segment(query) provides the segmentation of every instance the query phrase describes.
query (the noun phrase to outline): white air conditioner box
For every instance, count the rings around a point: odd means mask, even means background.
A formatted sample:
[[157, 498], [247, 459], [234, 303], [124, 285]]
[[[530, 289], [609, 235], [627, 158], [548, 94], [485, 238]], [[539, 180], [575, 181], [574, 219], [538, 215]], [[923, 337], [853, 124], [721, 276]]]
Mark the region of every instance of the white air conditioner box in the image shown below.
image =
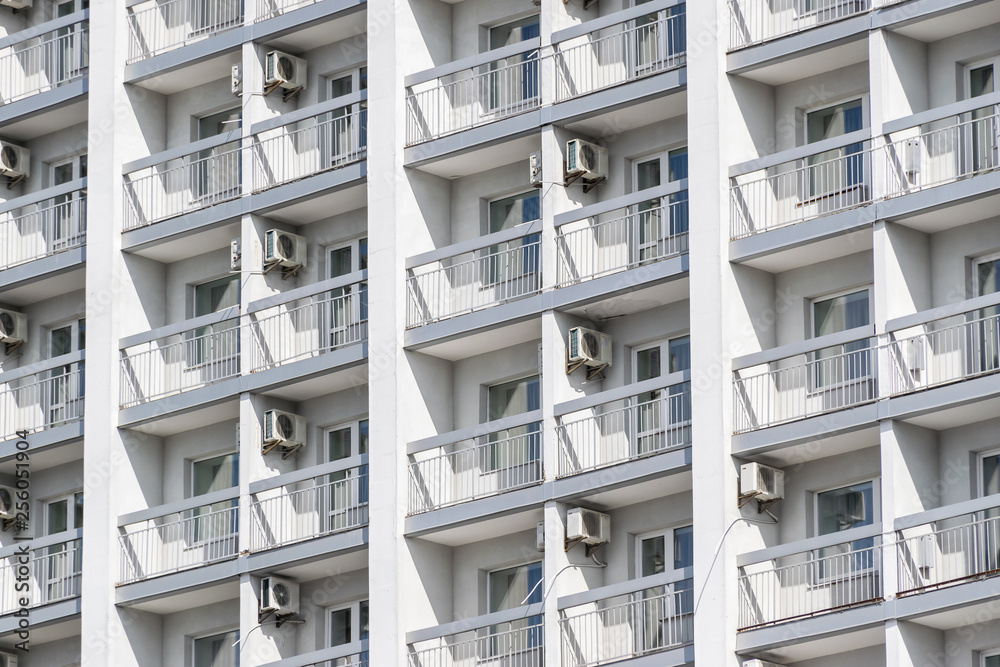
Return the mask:
[[[18, 659], [16, 655], [4, 653], [0, 653], [0, 667], [17, 667], [18, 663]], [[30, 1], [27, 5], [30, 6]]]
[[580, 175], [586, 180], [598, 180], [608, 177], [608, 156], [606, 148], [578, 139], [574, 139], [567, 142], [566, 159], [566, 171], [568, 176]]
[[266, 446], [281, 445], [287, 447], [292, 446], [299, 447], [305, 445], [306, 431], [306, 421], [304, 417], [279, 410], [268, 410], [265, 414], [263, 443], [266, 449], [265, 453], [271, 450]]
[[264, 612], [272, 612], [280, 616], [295, 614], [299, 612], [299, 586], [296, 582], [283, 578], [268, 576], [261, 579], [261, 597], [259, 611]]
[[16, 515], [16, 509], [17, 489], [5, 486], [0, 486], [0, 519], [13, 519]]
[[30, 152], [28, 149], [5, 142], [0, 142], [0, 175], [3, 175], [14, 178], [21, 177], [27, 177], [30, 172]]
[[272, 229], [267, 231], [265, 235], [265, 244], [264, 261], [265, 265], [272, 265], [276, 264], [286, 267], [305, 267], [307, 259], [307, 240], [303, 237], [279, 230]]
[[541, 186], [543, 181], [542, 172], [542, 156], [541, 151], [535, 151], [529, 155], [529, 183], [534, 186]]
[[589, 545], [598, 545], [610, 542], [610, 517], [606, 514], [583, 508], [572, 508], [567, 513], [566, 541], [578, 540]]
[[752, 495], [758, 500], [765, 501], [782, 499], [784, 492], [784, 472], [779, 469], [757, 463], [751, 462], [742, 465], [740, 471], [740, 494], [744, 496]]
[[231, 66], [231, 91], [233, 95], [238, 96], [242, 95], [242, 81], [241, 64], [238, 63]]
[[235, 238], [231, 240], [230, 249], [230, 271], [236, 272], [241, 270], [242, 263], [241, 262], [242, 255], [241, 238]]
[[265, 69], [265, 85], [272, 85], [277, 84], [281, 87], [290, 90], [304, 89], [306, 85], [306, 77], [307, 65], [305, 60], [279, 51], [273, 51], [266, 54]]
[[539, 521], [536, 525], [536, 547], [539, 552], [545, 552], [545, 536], [544, 521]]
[[582, 327], [575, 327], [570, 329], [568, 338], [569, 358], [569, 363], [582, 362], [589, 366], [600, 367], [612, 364], [612, 339], [610, 335]]
[[10, 344], [24, 342], [27, 335], [27, 318], [25, 314], [19, 312], [0, 309], [0, 342]]
[[911, 176], [919, 174], [921, 162], [921, 143], [920, 138], [911, 138], [906, 140], [903, 145], [904, 151], [904, 171]]

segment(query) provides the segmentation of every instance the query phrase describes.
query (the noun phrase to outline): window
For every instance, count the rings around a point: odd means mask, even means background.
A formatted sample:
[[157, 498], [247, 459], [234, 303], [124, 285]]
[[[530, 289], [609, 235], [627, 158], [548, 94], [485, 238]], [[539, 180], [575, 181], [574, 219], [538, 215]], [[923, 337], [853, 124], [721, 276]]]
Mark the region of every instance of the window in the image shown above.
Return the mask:
[[[76, 363], [77, 370], [70, 364], [54, 368], [48, 372], [50, 380], [48, 390], [44, 393], [46, 421], [46, 426], [58, 426], [83, 416], [84, 361]], [[50, 328], [48, 333], [50, 358], [55, 358], [85, 349], [85, 319], [79, 319]]]
[[[536, 50], [528, 53], [515, 55], [502, 60], [490, 63], [482, 73], [482, 83], [483, 103], [485, 111], [498, 115], [509, 113], [516, 113], [533, 106], [538, 97], [538, 54]], [[488, 51], [538, 37], [540, 33], [538, 14], [488, 28]]]
[[[328, 522], [324, 530], [332, 532], [360, 525], [367, 520], [368, 486], [368, 465], [364, 465], [332, 473], [327, 477], [325, 493], [321, 493], [321, 502], [325, 508]], [[327, 462], [337, 461], [368, 453], [368, 443], [369, 421], [366, 419], [327, 429], [324, 433]]]
[[[329, 647], [341, 646], [369, 639], [369, 600], [362, 600], [344, 606], [331, 608], [328, 615], [329, 625]], [[332, 667], [350, 667], [368, 664], [368, 652], [364, 651], [358, 655], [339, 658], [330, 663]]]
[[[685, 11], [684, 6], [676, 6], [641, 17], [633, 22], [634, 34], [632, 46], [633, 70], [636, 75], [648, 74], [681, 64], [681, 57], [686, 53], [686, 27], [684, 19]], [[652, 0], [636, 0], [634, 7], [644, 4]]]
[[[666, 396], [661, 389], [637, 394], [635, 412], [635, 450], [630, 455], [637, 456], [658, 452], [671, 447], [689, 442], [691, 413], [690, 381], [671, 385], [666, 389]], [[663, 376], [665, 369], [668, 374], [690, 369], [690, 339], [687, 335], [634, 348], [633, 353], [633, 381], [637, 383]], [[661, 368], [666, 361], [666, 369]]]
[[[880, 512], [877, 479], [860, 482], [852, 485], [815, 493], [815, 523], [817, 535], [827, 535], [873, 524]], [[817, 575], [820, 583], [834, 576], [838, 578], [852, 577], [873, 570], [875, 566], [875, 537], [852, 541], [845, 552], [844, 544], [817, 550]]]
[[[819, 350], [814, 353], [813, 380], [815, 390], [826, 389], [859, 380], [869, 380], [872, 367], [870, 340], [866, 339]], [[866, 288], [812, 300], [812, 332], [814, 338], [869, 325], [871, 320], [870, 291]], [[852, 393], [851, 402], [868, 399], [873, 388], [866, 383], [854, 388], [865, 394]]]
[[[366, 337], [367, 310], [367, 282], [363, 281], [356, 285], [348, 285], [329, 291], [328, 344], [330, 349], [358, 341]], [[368, 238], [362, 238], [347, 243], [327, 248], [327, 255], [330, 278], [342, 277], [368, 268]]]
[[239, 654], [236, 645], [239, 641], [239, 630], [232, 630], [227, 632], [193, 639], [193, 667], [239, 667]]
[[992, 649], [994, 650], [987, 651], [981, 654], [981, 667], [1000, 667], [1000, 649]]
[[[812, 155], [808, 158], [807, 181], [807, 198], [833, 197], [833, 201], [828, 201], [823, 205], [836, 210], [864, 200], [861, 194], [865, 182], [864, 165], [864, 141]], [[811, 144], [843, 135], [863, 129], [865, 125], [863, 97], [812, 111], [806, 113], [806, 143]]]
[[196, 200], [211, 204], [239, 194], [241, 163], [239, 145], [242, 111], [240, 106], [217, 113], [213, 113], [197, 119], [197, 140], [205, 139], [228, 133], [234, 140], [218, 146], [200, 151], [198, 160], [191, 165], [193, 196]]
[[[80, 574], [82, 570], [82, 553], [79, 539], [50, 546], [45, 549], [45, 557], [37, 561], [35, 574], [40, 588], [45, 594], [44, 601], [53, 601], [79, 595], [80, 591]], [[44, 522], [45, 535], [54, 535], [83, 527], [83, 492], [77, 492], [49, 500], [45, 503]]]
[[[50, 251], [54, 251], [79, 244], [86, 227], [85, 204], [83, 192], [72, 192], [59, 195], [48, 202], [42, 212], [43, 236], [46, 240]], [[87, 177], [87, 153], [49, 164], [49, 174], [51, 186], [56, 187]]]
[[[542, 602], [544, 591], [542, 563], [540, 561], [494, 571], [488, 573], [488, 602], [489, 612], [493, 613], [522, 606], [522, 602], [528, 605]], [[491, 656], [508, 655], [513, 652], [528, 649], [537, 649], [542, 646], [542, 615], [537, 615], [500, 625], [491, 626]]]
[[[960, 175], [980, 170], [996, 168], [997, 134], [994, 118], [996, 111], [992, 105], [972, 111], [965, 120], [969, 122], [962, 142], [966, 145], [967, 162], [958, 164]], [[995, 74], [1000, 58], [994, 58], [989, 60], [977, 62], [966, 67], [965, 74], [965, 92], [967, 100], [995, 92]]]
[[[971, 342], [975, 348], [970, 356], [971, 367], [969, 370], [971, 374], [1000, 369], [1000, 307], [993, 306], [978, 310], [977, 317], [976, 330]], [[974, 263], [974, 285], [975, 297], [1000, 292], [1000, 254], [995, 254], [977, 259]]]
[[679, 570], [693, 566], [693, 526], [686, 526], [679, 528], [664, 530], [637, 536], [637, 547], [636, 551], [637, 559], [636, 574], [640, 577], [650, 576], [668, 571], [668, 563], [671, 570]]
[[[688, 194], [686, 190], [670, 195], [665, 204], [659, 197], [637, 204], [634, 209], [636, 248], [633, 261], [643, 262], [686, 251], [688, 226]], [[635, 192], [657, 187], [662, 184], [662, 175], [666, 174], [669, 182], [686, 179], [688, 175], [688, 148], [684, 147], [633, 161], [633, 182]]]
[[[486, 472], [498, 472], [497, 482], [500, 488], [514, 488], [540, 479], [541, 422], [534, 423], [489, 434], [487, 443], [482, 449], [483, 458], [482, 469]], [[488, 422], [540, 409], [540, 394], [539, 375], [528, 377], [488, 387]]]
[[[640, 653], [663, 648], [674, 638], [691, 636], [693, 617], [693, 583], [691, 578], [676, 580], [671, 584], [648, 588], [633, 594], [637, 603], [636, 651]], [[672, 571], [676, 572], [693, 566], [693, 526], [685, 526], [636, 536], [636, 576], [645, 577]]]
[[[361, 100], [355, 103], [338, 108], [332, 111], [321, 127], [329, 127], [330, 141], [321, 139], [321, 146], [330, 146], [330, 155], [327, 166], [336, 166], [359, 157], [360, 151], [367, 146], [367, 100]], [[331, 100], [346, 96], [367, 89], [367, 66], [336, 75], [328, 79], [328, 93]]]
[[240, 303], [240, 274], [234, 274], [193, 286], [193, 317], [198, 317], [232, 308], [234, 318], [214, 324], [196, 328], [188, 342], [188, 358], [191, 363], [208, 366], [203, 371], [215, 378], [228, 376], [238, 372], [239, 334], [237, 315]]
[[[230, 453], [192, 461], [192, 492], [190, 496], [195, 497], [217, 491], [232, 488], [238, 485], [238, 453]], [[193, 512], [191, 524], [193, 542], [200, 543], [225, 539], [235, 540], [237, 521], [237, 512], [230, 511], [237, 506], [238, 500], [232, 499], [197, 508]]]
[[[532, 275], [536, 281], [539, 264], [539, 234], [531, 234], [520, 238], [489, 246], [487, 266], [488, 276], [484, 278], [484, 283], [493, 285]], [[540, 216], [540, 197], [537, 188], [530, 191], [490, 201], [488, 207], [488, 233], [494, 233], [513, 228], [521, 224], [538, 220]]]

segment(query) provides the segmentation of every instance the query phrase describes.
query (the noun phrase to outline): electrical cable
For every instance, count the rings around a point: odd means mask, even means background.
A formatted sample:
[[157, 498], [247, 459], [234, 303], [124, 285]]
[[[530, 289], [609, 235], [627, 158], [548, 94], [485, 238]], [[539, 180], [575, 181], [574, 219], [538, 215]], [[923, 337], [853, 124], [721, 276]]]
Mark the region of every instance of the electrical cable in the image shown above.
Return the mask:
[[725, 539], [728, 535], [730, 531], [735, 525], [741, 521], [766, 525], [772, 525], [777, 524], [777, 520], [773, 521], [763, 521], [741, 516], [733, 520], [720, 539], [716, 547], [712, 561], [705, 575], [705, 581], [698, 596], [694, 609], [694, 613], [696, 614], [706, 586], [708, 582], [710, 574], [713, 569]]

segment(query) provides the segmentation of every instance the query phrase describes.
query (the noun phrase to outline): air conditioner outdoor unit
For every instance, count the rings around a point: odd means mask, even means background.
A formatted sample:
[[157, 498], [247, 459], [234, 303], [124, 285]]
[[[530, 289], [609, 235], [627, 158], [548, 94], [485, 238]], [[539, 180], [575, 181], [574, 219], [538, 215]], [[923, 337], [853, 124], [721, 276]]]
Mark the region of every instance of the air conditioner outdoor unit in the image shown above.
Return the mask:
[[566, 541], [580, 541], [588, 545], [597, 545], [610, 543], [610, 519], [609, 515], [583, 508], [572, 508], [567, 513]]
[[280, 446], [284, 459], [306, 444], [306, 421], [304, 417], [279, 410], [269, 410], [265, 414], [262, 453], [267, 454]]
[[906, 352], [906, 363], [912, 377], [915, 381], [920, 381], [921, 374], [925, 367], [925, 344], [923, 339], [919, 338], [915, 338], [907, 341]]
[[27, 177], [30, 172], [30, 152], [28, 149], [5, 142], [0, 142], [0, 175], [4, 175], [12, 178], [23, 177]]
[[545, 552], [545, 536], [544, 521], [539, 521], [536, 525], [536, 547], [539, 552]]
[[307, 240], [303, 237], [279, 230], [274, 229], [266, 231], [265, 238], [265, 254], [264, 261], [265, 265], [279, 265], [283, 267], [296, 268], [305, 266], [307, 259]]
[[542, 156], [541, 151], [534, 151], [529, 156], [529, 183], [534, 186], [542, 186]]
[[574, 176], [579, 175], [588, 180], [600, 180], [606, 178], [608, 174], [608, 156], [606, 148], [578, 139], [568, 141], [566, 153], [567, 176]]
[[911, 176], [919, 174], [920, 170], [921, 156], [921, 143], [919, 138], [912, 138], [906, 140], [904, 144], [904, 171]]
[[612, 339], [610, 335], [582, 327], [575, 327], [569, 330], [569, 363], [582, 362], [588, 366], [599, 367], [611, 365], [612, 361]]
[[752, 660], [747, 660], [742, 663], [742, 667], [785, 667], [779, 664], [767, 661], [756, 659], [750, 659]]
[[299, 586], [296, 582], [286, 579], [272, 576], [268, 576], [261, 579], [261, 596], [259, 612], [271, 612], [279, 616], [295, 614], [299, 612]]
[[230, 271], [236, 272], [241, 270], [242, 264], [241, 259], [242, 257], [241, 238], [235, 238], [231, 240], [230, 249]]
[[233, 95], [238, 96], [242, 95], [242, 81], [241, 64], [238, 63], [231, 66], [231, 91]]
[[27, 318], [25, 314], [19, 312], [0, 309], [0, 342], [8, 344], [20, 343], [25, 341], [27, 334]]
[[925, 576], [934, 568], [937, 550], [936, 545], [936, 537], [932, 534], [926, 534], [919, 537], [917, 541], [916, 548], [913, 554], [914, 563]]
[[[20, 9], [27, 8], [32, 6], [32, 0], [0, 0], [0, 5], [6, 6], [15, 9]], [[0, 661], [0, 667], [4, 664]]]
[[296, 90], [305, 88], [306, 82], [307, 65], [305, 60], [279, 51], [273, 51], [266, 54], [265, 69], [265, 86], [277, 85], [288, 90]]
[[0, 486], [0, 519], [13, 519], [16, 515], [16, 509], [17, 489], [5, 486]]
[[[18, 659], [16, 655], [4, 653], [0, 653], [0, 667], [17, 667]], [[30, 1], [27, 5], [30, 6]]]
[[783, 498], [784, 492], [784, 471], [758, 463], [751, 462], [742, 465], [740, 471], [740, 495], [745, 496], [751, 496], [761, 501], [778, 500]]

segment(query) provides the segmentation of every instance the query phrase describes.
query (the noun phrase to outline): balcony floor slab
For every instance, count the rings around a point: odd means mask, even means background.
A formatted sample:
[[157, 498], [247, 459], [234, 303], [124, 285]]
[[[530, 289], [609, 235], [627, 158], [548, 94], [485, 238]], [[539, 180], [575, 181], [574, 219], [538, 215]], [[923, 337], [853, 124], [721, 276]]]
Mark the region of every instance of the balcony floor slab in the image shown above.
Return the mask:
[[534, 510], [540, 514], [542, 504], [544, 500], [542, 483], [497, 495], [489, 496], [406, 517], [404, 531], [407, 537], [420, 537], [435, 532], [462, 527], [489, 518], [502, 517]]
[[87, 120], [87, 95], [89, 91], [89, 79], [85, 76], [79, 79], [7, 104], [0, 107], [0, 128], [4, 137], [12, 141], [26, 141]]
[[566, 502], [585, 498], [592, 504], [611, 509], [690, 489], [691, 447], [687, 446], [644, 458], [617, 464], [545, 482], [544, 497]]
[[[76, 421], [28, 435], [29, 450], [27, 450], [32, 456], [57, 449], [72, 443], [81, 441], [84, 435], [84, 420], [80, 419]], [[18, 453], [17, 445], [18, 439], [10, 439], [0, 443], [0, 462], [12, 458]], [[31, 467], [35, 468], [36, 463], [33, 459]]]
[[86, 254], [86, 246], [81, 246], [22, 264], [0, 271], [0, 290], [3, 294], [2, 301], [12, 306], [26, 306], [37, 303], [46, 299], [74, 291], [82, 285]]
[[[995, 618], [1000, 609], [1000, 577], [994, 576], [899, 598], [896, 601], [896, 616], [900, 619], [911, 620], [922, 625], [942, 630], [971, 625], [982, 621], [983, 617]], [[984, 610], [989, 613], [985, 616], [980, 613]]]
[[[244, 377], [234, 377], [214, 384], [156, 399], [120, 410], [119, 415], [119, 428], [134, 428], [163, 419], [169, 416], [175, 417], [191, 413], [198, 410], [208, 410], [215, 413], [216, 418], [207, 423], [214, 423], [226, 419], [228, 415], [211, 408], [227, 402], [234, 402], [241, 392], [246, 390]], [[194, 427], [198, 422], [190, 422], [189, 427]], [[157, 433], [164, 433], [158, 428]]]
[[878, 403], [873, 402], [861, 406], [828, 413], [733, 435], [732, 440], [733, 454], [739, 456], [749, 456], [753, 454], [815, 442], [833, 435], [848, 433], [875, 426], [881, 416]]
[[885, 418], [900, 419], [928, 428], [940, 430], [993, 418], [1000, 407], [1000, 374], [994, 374], [956, 382], [891, 398], [887, 403]]
[[[406, 167], [420, 168], [445, 158], [468, 153], [480, 149], [521, 138], [539, 131], [542, 113], [538, 109], [488, 123], [404, 148], [404, 163]], [[497, 164], [508, 163], [497, 160]], [[436, 174], [436, 170], [426, 169]], [[458, 173], [453, 169], [449, 169], [453, 173]], [[526, 151], [521, 157], [527, 156]], [[445, 176], [449, 174], [437, 174]]]
[[[541, 123], [546, 124], [555, 124], [579, 127], [586, 119], [616, 111], [652, 100], [685, 92], [687, 85], [687, 66], [681, 67], [577, 97], [541, 109]], [[663, 111], [673, 110], [673, 115], [683, 115], [686, 111], [686, 105], [664, 105]], [[648, 122], [653, 122], [661, 118], [650, 117]], [[626, 128], [620, 126], [616, 129], [619, 132]], [[629, 124], [626, 129], [632, 129], [633, 125]], [[662, 117], [668, 117], [672, 114], [666, 114]], [[602, 132], [595, 135], [602, 136]]]
[[858, 633], [869, 638], [868, 643], [851, 641], [850, 647], [857, 648], [884, 642], [884, 623], [887, 618], [892, 618], [893, 605], [884, 603], [872, 603], [843, 611], [827, 613], [796, 621], [791, 621], [745, 631], [738, 633], [736, 651], [741, 654], [751, 654], [767, 651], [771, 653], [784, 649], [780, 654], [784, 658], [794, 657], [796, 661], [802, 659], [801, 655], [810, 655], [819, 652], [818, 655], [827, 655], [841, 651], [846, 643], [846, 635]]
[[[213, 237], [218, 236], [228, 244], [233, 233], [226, 228], [238, 222], [240, 217], [248, 210], [248, 206], [238, 198], [131, 230], [122, 232], [122, 250], [146, 256], [159, 261], [173, 261], [182, 257], [189, 257], [215, 247], [220, 240]], [[212, 238], [205, 238], [205, 232], [216, 232]], [[197, 241], [191, 238], [199, 234]], [[191, 247], [197, 247], [198, 251], [192, 251]], [[173, 242], [173, 247], [164, 247]]]
[[277, 396], [293, 401], [303, 400], [318, 395], [331, 393], [352, 387], [367, 388], [367, 372], [354, 373], [348, 372], [366, 364], [368, 357], [368, 342], [362, 342], [328, 352], [323, 354], [252, 373], [246, 377], [245, 391]]
[[240, 571], [236, 556], [229, 560], [174, 573], [156, 576], [143, 581], [118, 586], [115, 591], [115, 601], [118, 606], [134, 607], [147, 611], [163, 614], [234, 598], [239, 596], [238, 576]]
[[[78, 596], [73, 598], [36, 607], [30, 608], [30, 625], [32, 630], [61, 623], [79, 618], [81, 611], [81, 598]], [[8, 636], [18, 631], [20, 618], [11, 614], [0, 617], [0, 637]]]
[[[346, 561], [338, 564], [336, 570], [345, 571], [354, 568], [346, 563], [352, 563], [364, 568], [367, 563], [366, 551], [368, 547], [368, 526], [359, 528], [321, 537], [305, 540], [292, 544], [250, 554], [247, 558], [246, 570], [254, 573], [278, 571], [301, 580], [311, 580], [310, 571], [319, 577], [330, 568], [328, 561], [335, 558]], [[360, 558], [341, 559], [345, 556], [360, 554]]]

